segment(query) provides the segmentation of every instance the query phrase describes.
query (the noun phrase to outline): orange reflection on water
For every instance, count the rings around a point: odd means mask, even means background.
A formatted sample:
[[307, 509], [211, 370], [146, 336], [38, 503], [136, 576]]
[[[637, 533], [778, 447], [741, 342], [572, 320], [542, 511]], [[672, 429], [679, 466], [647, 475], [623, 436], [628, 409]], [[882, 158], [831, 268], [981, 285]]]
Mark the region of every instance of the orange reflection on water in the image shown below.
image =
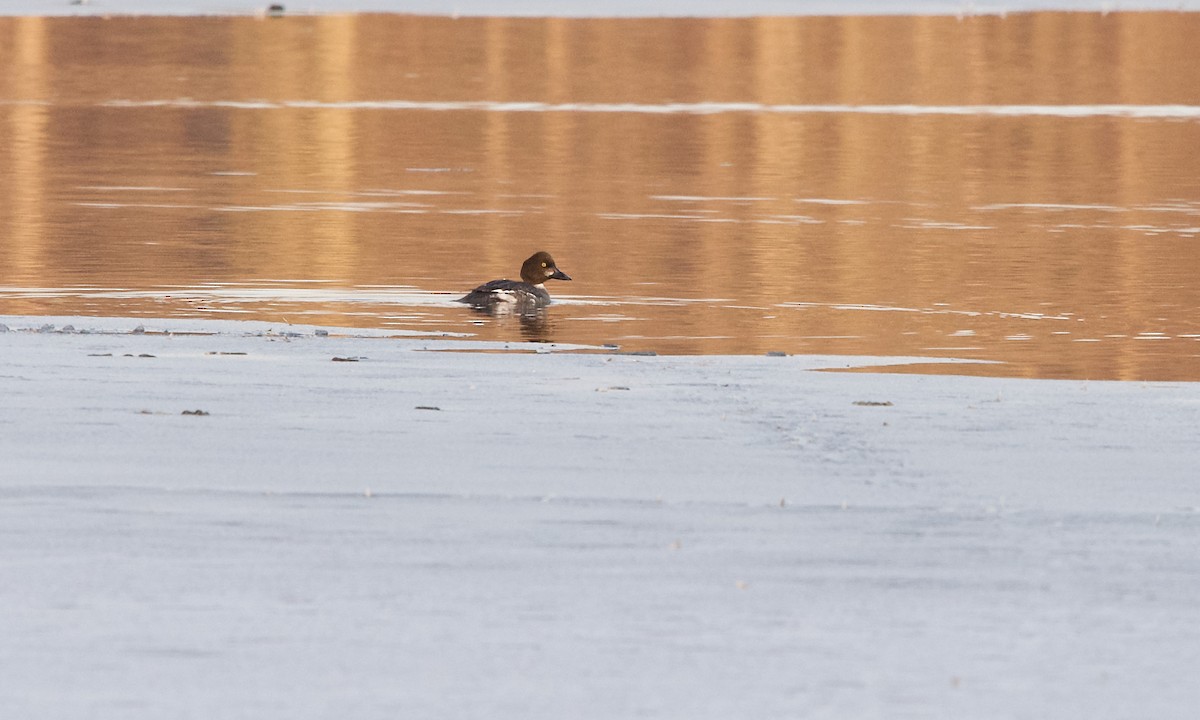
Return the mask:
[[[1200, 64], [1191, 46], [1200, 28], [1197, 15], [1040, 13], [1002, 18], [768, 18], [737, 20], [440, 19], [399, 16], [340, 16], [262, 20], [246, 18], [0, 19], [0, 313], [218, 315], [474, 333], [484, 338], [538, 339], [686, 353], [798, 352], [961, 357], [1002, 361], [970, 372], [1038, 377], [1200, 380], [1200, 173], [1200, 112]], [[449, 301], [479, 281], [513, 274], [526, 254], [544, 247], [576, 281], [549, 287], [562, 301], [537, 325], [480, 317]]]

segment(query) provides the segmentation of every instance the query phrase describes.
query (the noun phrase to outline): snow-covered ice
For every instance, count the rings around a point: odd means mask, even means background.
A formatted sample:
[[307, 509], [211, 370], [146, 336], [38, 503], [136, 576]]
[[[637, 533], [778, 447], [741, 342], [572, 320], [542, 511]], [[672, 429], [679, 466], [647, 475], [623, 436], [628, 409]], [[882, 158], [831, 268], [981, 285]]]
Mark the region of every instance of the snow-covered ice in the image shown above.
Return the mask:
[[644, 357], [515, 344], [505, 353], [483, 343], [224, 321], [6, 317], [0, 344], [0, 718], [565, 718], [1191, 718], [1200, 703], [1200, 628], [1194, 599], [1200, 595], [1200, 384], [1049, 381], [816, 371], [904, 359], [801, 357]]

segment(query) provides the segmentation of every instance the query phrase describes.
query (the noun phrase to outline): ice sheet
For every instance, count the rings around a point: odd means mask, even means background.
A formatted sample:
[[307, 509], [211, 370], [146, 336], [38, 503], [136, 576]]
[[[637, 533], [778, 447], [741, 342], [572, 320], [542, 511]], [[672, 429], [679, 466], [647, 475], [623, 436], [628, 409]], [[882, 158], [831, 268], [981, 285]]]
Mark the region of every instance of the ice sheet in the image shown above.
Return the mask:
[[1194, 599], [1200, 591], [1199, 385], [1040, 381], [816, 371], [905, 359], [786, 357], [644, 357], [512, 343], [506, 352], [444, 352], [476, 348], [470, 342], [227, 321], [9, 317], [0, 341], [0, 716], [45, 718], [748, 717], [1190, 718], [1200, 700], [1193, 678], [1200, 662]]

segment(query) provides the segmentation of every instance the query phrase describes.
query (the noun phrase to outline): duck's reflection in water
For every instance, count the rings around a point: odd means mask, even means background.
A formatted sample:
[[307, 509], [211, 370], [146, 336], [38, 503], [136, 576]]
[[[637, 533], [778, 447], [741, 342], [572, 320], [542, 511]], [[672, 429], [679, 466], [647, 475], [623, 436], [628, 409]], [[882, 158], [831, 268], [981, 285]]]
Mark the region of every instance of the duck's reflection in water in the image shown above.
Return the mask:
[[553, 342], [554, 331], [556, 324], [547, 308], [540, 308], [533, 312], [520, 314], [518, 318], [520, 323], [521, 334], [523, 339], [530, 342]]
[[518, 312], [510, 305], [495, 305], [489, 308], [483, 307], [475, 307], [471, 309], [475, 314], [488, 317], [497, 328], [511, 328], [515, 322], [519, 327], [520, 339], [527, 342], [550, 343], [553, 339], [557, 324], [547, 307], [528, 308]]

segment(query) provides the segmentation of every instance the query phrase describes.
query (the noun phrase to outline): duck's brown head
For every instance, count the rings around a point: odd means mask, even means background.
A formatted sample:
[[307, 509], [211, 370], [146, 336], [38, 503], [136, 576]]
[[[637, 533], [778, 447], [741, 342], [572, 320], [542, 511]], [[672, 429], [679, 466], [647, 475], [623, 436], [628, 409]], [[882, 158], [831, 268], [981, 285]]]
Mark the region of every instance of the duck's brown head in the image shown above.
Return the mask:
[[539, 251], [525, 261], [521, 269], [521, 277], [523, 281], [532, 285], [542, 285], [547, 279], [572, 280], [569, 276], [559, 270], [550, 254], [544, 251]]

